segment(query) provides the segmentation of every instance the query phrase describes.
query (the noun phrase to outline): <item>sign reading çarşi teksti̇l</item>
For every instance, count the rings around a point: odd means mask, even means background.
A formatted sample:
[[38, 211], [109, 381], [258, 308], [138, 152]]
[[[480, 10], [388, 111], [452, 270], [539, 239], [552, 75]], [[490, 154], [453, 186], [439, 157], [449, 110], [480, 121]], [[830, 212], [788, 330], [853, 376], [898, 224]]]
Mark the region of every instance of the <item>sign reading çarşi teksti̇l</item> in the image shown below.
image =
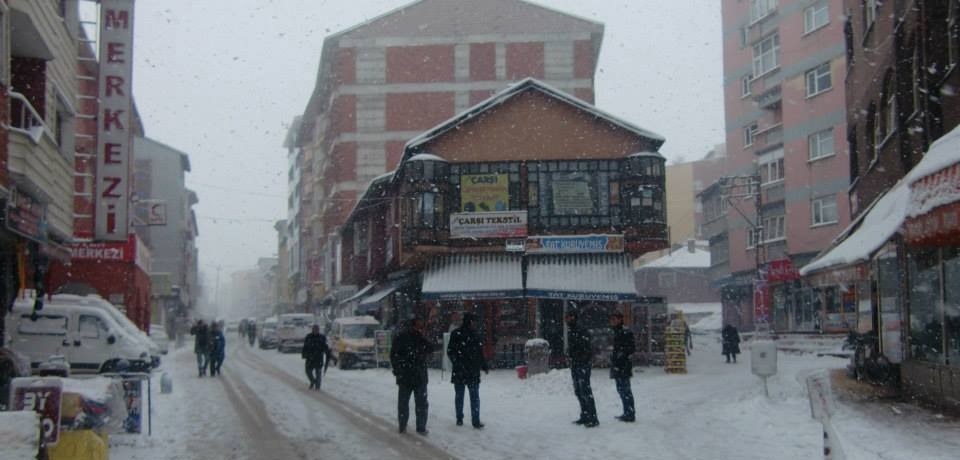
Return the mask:
[[95, 237], [102, 241], [126, 241], [129, 229], [129, 211], [131, 147], [133, 136], [132, 97], [132, 53], [134, 14], [134, 0], [100, 0], [99, 99], [99, 110], [97, 118], [97, 155], [96, 214]]
[[527, 235], [527, 211], [505, 211], [503, 212], [461, 213], [453, 213], [450, 218], [450, 232], [451, 238], [501, 238], [522, 237]]
[[622, 253], [624, 249], [624, 235], [572, 235], [570, 236], [531, 236], [527, 238], [526, 253], [554, 254], [573, 253]]

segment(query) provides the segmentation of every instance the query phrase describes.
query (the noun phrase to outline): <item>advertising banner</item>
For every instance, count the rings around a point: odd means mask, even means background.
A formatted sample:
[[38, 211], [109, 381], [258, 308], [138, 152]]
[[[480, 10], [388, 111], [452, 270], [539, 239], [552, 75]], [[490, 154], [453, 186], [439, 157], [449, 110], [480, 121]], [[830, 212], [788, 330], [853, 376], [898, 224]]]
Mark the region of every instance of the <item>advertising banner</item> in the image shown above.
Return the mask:
[[624, 249], [624, 235], [574, 235], [572, 236], [531, 236], [527, 238], [526, 253], [549, 254], [580, 253], [622, 253]]
[[16, 410], [31, 410], [40, 414], [43, 443], [48, 446], [55, 445], [59, 439], [61, 412], [62, 381], [58, 378], [36, 378], [26, 377], [24, 378], [16, 378], [11, 381], [11, 409]]
[[124, 377], [122, 381], [123, 395], [124, 400], [127, 410], [127, 416], [124, 422], [124, 431], [127, 433], [142, 433], [143, 393], [143, 381], [141, 377], [132, 377], [130, 378]]
[[461, 211], [468, 213], [482, 212], [505, 211], [509, 208], [509, 174], [491, 173], [489, 174], [465, 174], [460, 177]]
[[594, 208], [593, 200], [588, 182], [581, 180], [554, 180], [552, 183], [553, 203], [555, 212], [562, 215], [588, 215], [593, 214]]
[[452, 213], [450, 219], [450, 238], [501, 238], [522, 237], [527, 235], [527, 211], [505, 211], [501, 212], [463, 213]]

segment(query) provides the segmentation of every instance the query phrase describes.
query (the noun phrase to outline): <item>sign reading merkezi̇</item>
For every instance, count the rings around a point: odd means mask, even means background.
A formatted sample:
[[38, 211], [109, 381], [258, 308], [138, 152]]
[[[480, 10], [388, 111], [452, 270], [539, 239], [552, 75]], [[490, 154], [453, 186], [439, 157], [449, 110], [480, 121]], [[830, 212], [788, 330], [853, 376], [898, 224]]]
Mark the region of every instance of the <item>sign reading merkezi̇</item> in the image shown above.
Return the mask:
[[99, 98], [97, 156], [96, 211], [95, 237], [102, 241], [127, 241], [129, 227], [129, 211], [131, 148], [133, 137], [132, 96], [132, 53], [134, 14], [134, 0], [100, 0]]
[[527, 211], [504, 211], [500, 212], [456, 213], [450, 215], [450, 238], [505, 238], [522, 237], [527, 235]]

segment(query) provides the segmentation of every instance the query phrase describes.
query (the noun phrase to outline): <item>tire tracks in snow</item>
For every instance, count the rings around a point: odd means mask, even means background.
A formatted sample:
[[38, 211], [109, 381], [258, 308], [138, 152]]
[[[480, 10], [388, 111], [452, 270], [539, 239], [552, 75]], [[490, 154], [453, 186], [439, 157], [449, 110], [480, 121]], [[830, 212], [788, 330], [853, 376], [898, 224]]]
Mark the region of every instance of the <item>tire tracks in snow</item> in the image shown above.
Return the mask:
[[326, 408], [330, 408], [356, 429], [370, 437], [373, 442], [383, 445], [385, 449], [402, 458], [431, 459], [456, 459], [453, 455], [414, 434], [402, 435], [397, 432], [396, 425], [323, 391], [317, 392], [305, 389], [305, 382], [253, 353], [241, 346], [237, 356], [240, 361], [254, 369], [272, 377], [288, 386], [293, 391], [297, 391], [319, 402]]
[[241, 380], [235, 377], [230, 369], [227, 369], [221, 381], [227, 397], [232, 404], [238, 415], [239, 421], [247, 435], [246, 440], [250, 447], [256, 454], [251, 458], [264, 459], [307, 459], [306, 454], [298, 449], [293, 441], [280, 433], [267, 415], [267, 410], [262, 400]]

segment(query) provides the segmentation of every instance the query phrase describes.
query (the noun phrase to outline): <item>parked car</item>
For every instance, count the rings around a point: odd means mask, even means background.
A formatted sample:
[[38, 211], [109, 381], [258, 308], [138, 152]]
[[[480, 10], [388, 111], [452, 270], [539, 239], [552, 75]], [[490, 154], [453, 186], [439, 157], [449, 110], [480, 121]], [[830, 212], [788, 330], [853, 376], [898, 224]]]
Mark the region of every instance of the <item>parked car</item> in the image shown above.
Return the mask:
[[32, 299], [22, 299], [15, 302], [6, 322], [11, 348], [27, 357], [34, 372], [52, 356], [59, 355], [66, 357], [73, 374], [91, 374], [124, 370], [135, 372], [148, 372], [152, 366], [149, 350], [142, 340], [129, 332], [101, 307], [69, 302], [47, 302], [42, 310], [34, 312]]
[[258, 340], [260, 349], [267, 349], [276, 348], [278, 344], [277, 328], [278, 326], [278, 318], [274, 316], [265, 319], [260, 327]]
[[354, 316], [335, 319], [332, 323], [329, 334], [329, 340], [340, 369], [346, 369], [354, 367], [376, 367], [375, 344], [375, 331], [380, 328], [380, 322], [371, 316]]
[[314, 324], [319, 324], [317, 318], [311, 314], [298, 314], [285, 314], [279, 315], [277, 329], [278, 349], [281, 353], [301, 351], [305, 337], [310, 331]]

